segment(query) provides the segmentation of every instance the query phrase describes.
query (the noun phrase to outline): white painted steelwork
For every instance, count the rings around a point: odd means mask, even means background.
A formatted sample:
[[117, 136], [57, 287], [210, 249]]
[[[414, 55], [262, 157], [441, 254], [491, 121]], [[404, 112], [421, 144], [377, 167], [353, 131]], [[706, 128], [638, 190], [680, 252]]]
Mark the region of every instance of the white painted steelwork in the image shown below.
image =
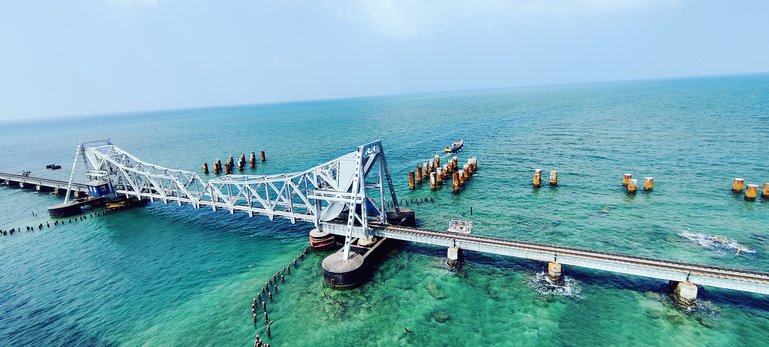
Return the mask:
[[[353, 152], [302, 172], [268, 175], [226, 175], [206, 181], [195, 172], [168, 168], [145, 162], [116, 146], [107, 140], [78, 144], [78, 153], [83, 152], [86, 159], [86, 178], [108, 181], [116, 194], [131, 197], [190, 205], [196, 208], [207, 207], [235, 212], [264, 215], [271, 219], [278, 217], [287, 218], [293, 223], [299, 221], [313, 222], [316, 226], [338, 218], [346, 218], [348, 230], [345, 245], [345, 260], [349, 255], [353, 227], [368, 230], [368, 220], [387, 224], [384, 185], [389, 187], [389, 199], [398, 212], [399, 207], [381, 143], [377, 141], [360, 146]], [[372, 199], [378, 195], [378, 201]]]
[[[445, 247], [457, 247], [467, 250], [562, 264], [626, 274], [764, 294], [769, 294], [769, 273], [726, 268], [658, 259], [645, 258], [552, 245], [546, 245], [450, 232], [442, 232], [387, 225], [384, 185], [389, 186], [392, 203], [399, 211], [397, 201], [380, 141], [357, 147], [356, 151], [303, 172], [277, 175], [228, 175], [205, 181], [195, 172], [170, 169], [144, 162], [108, 142], [83, 144], [87, 165], [86, 178], [107, 180], [118, 194], [146, 199], [186, 203], [198, 208], [208, 206], [214, 209], [226, 209], [231, 213], [242, 212], [265, 215], [272, 219], [276, 216], [296, 220], [312, 222], [323, 231], [346, 237], [345, 256], [349, 255], [350, 241], [354, 238], [381, 237]], [[374, 201], [368, 191], [378, 189], [379, 201]], [[376, 182], [368, 182], [369, 176], [376, 176]], [[372, 170], [378, 162], [378, 168], [373, 175]]]

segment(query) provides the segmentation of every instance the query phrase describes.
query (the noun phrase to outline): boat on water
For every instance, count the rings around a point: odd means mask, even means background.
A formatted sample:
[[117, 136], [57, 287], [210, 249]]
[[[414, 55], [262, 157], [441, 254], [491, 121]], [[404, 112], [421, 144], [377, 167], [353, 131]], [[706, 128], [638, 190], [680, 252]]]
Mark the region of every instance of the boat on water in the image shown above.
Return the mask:
[[454, 142], [448, 146], [444, 148], [445, 153], [453, 153], [458, 151], [462, 148], [464, 144], [464, 140], [462, 138], [460, 141]]
[[473, 224], [472, 220], [454, 218], [450, 220], [448, 230], [446, 231], [466, 234], [470, 234], [473, 228]]

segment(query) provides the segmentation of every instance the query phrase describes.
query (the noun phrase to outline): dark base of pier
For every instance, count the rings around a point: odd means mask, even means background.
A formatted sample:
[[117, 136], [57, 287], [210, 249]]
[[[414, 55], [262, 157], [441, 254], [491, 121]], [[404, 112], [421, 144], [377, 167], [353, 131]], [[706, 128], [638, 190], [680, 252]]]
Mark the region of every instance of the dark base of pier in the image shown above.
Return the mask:
[[81, 198], [65, 203], [54, 205], [48, 208], [49, 215], [54, 218], [63, 218], [73, 216], [82, 213], [82, 207], [89, 207], [91, 208], [104, 206], [106, 200], [102, 197], [97, 198]]
[[73, 216], [82, 213], [81, 207], [82, 203], [74, 202], [63, 203], [52, 206], [48, 208], [49, 215], [54, 218], [61, 218]]
[[412, 227], [416, 225], [415, 214], [411, 209], [405, 208], [400, 208], [400, 213], [396, 213], [395, 209], [391, 209], [387, 211], [387, 215], [388, 223], [393, 225], [404, 226], [410, 226]]
[[343, 260], [343, 248], [325, 258], [322, 263], [324, 280], [324, 284], [335, 289], [351, 289], [360, 285], [369, 279], [376, 266], [392, 248], [394, 244], [394, 240], [384, 239], [380, 239], [367, 246], [352, 245], [350, 253], [350, 257], [347, 261]]

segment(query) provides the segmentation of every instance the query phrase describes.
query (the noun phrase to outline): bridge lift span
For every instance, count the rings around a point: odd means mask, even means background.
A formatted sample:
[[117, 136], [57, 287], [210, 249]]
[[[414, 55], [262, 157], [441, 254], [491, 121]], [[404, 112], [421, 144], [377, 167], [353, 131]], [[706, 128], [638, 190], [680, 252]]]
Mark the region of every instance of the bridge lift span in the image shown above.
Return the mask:
[[340, 222], [345, 222], [346, 226], [344, 253], [344, 260], [349, 259], [351, 243], [354, 237], [370, 238], [372, 234], [368, 223], [388, 224], [385, 200], [389, 200], [398, 215], [400, 208], [390, 176], [381, 140], [359, 146], [355, 151], [301, 172], [266, 175], [224, 175], [206, 181], [195, 172], [168, 168], [143, 161], [115, 145], [110, 140], [99, 140], [78, 144], [70, 181], [71, 186], [79, 157], [84, 163], [86, 180], [106, 182], [110, 187], [111, 197], [133, 197], [152, 201], [175, 202], [180, 205], [187, 204], [195, 208], [209, 207], [215, 210], [226, 210], [232, 213], [241, 212], [266, 216], [272, 220], [276, 217], [289, 219], [294, 224], [297, 220], [313, 223], [318, 230], [333, 225], [338, 229]]

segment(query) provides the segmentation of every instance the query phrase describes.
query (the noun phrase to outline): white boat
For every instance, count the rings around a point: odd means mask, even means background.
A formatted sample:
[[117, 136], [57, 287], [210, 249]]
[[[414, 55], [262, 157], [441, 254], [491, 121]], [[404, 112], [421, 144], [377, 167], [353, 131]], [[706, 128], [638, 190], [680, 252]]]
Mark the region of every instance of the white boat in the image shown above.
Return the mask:
[[454, 218], [450, 220], [448, 230], [446, 231], [466, 234], [470, 234], [472, 230], [473, 224], [472, 220], [468, 220], [462, 219]]

